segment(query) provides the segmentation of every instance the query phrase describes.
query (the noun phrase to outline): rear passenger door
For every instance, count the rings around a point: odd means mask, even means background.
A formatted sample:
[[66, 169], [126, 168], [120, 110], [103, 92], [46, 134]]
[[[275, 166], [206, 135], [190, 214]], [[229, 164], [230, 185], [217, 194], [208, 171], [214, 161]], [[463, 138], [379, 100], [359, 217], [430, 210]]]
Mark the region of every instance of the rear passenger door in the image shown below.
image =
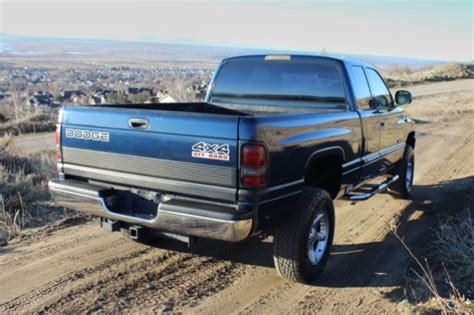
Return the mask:
[[382, 128], [384, 121], [383, 115], [376, 109], [371, 107], [372, 101], [372, 96], [364, 70], [363, 66], [351, 66], [351, 80], [357, 104], [359, 114], [361, 115], [362, 121], [362, 125], [364, 136], [364, 141], [362, 159], [361, 164], [362, 168], [360, 173], [362, 179], [368, 178], [382, 169], [380, 155], [380, 143]]
[[379, 151], [381, 160], [380, 167], [384, 170], [400, 159], [403, 153], [404, 143], [401, 138], [400, 129], [397, 122], [403, 118], [403, 109], [394, 107], [394, 102], [391, 94], [385, 83], [379, 73], [374, 69], [370, 68], [366, 68], [366, 73], [372, 96], [371, 105], [376, 111], [379, 118], [380, 128], [380, 147]]

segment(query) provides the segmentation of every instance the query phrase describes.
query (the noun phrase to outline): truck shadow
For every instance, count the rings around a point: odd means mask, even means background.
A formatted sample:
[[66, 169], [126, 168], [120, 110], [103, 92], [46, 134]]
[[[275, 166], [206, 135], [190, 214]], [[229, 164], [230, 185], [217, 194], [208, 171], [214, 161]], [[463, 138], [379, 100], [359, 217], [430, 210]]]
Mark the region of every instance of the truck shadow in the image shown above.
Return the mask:
[[[389, 229], [390, 222], [386, 222], [387, 232], [384, 238], [378, 242], [346, 244], [334, 244], [332, 249], [331, 256], [324, 272], [312, 285], [318, 287], [402, 287], [406, 286], [405, 274], [409, 268], [411, 258], [401, 243]], [[412, 200], [402, 211], [396, 226], [397, 233], [416, 254], [419, 248], [425, 246], [428, 241], [426, 233], [437, 221], [437, 215], [442, 214], [445, 210], [456, 209], [462, 210], [465, 193], [474, 194], [474, 176], [441, 182], [435, 185], [414, 185], [412, 195]], [[162, 240], [148, 244], [164, 249], [211, 257], [235, 263], [269, 268], [273, 268], [272, 251], [273, 244], [271, 238], [261, 239], [257, 238], [238, 243], [228, 243], [210, 240], [201, 240], [194, 249], [190, 250], [184, 244], [170, 240]], [[400, 298], [396, 293], [389, 298], [396, 300]], [[412, 216], [415, 212], [421, 212], [416, 217]]]

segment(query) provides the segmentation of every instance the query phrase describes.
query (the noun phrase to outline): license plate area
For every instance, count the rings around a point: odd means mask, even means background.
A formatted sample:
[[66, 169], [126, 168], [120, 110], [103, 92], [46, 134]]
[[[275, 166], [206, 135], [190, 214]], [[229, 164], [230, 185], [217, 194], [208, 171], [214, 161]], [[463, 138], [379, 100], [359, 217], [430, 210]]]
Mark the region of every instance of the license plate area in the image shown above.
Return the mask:
[[113, 213], [149, 220], [156, 218], [158, 210], [161, 194], [153, 192], [137, 190], [125, 191], [117, 190], [113, 189], [105, 192], [104, 201], [109, 211]]

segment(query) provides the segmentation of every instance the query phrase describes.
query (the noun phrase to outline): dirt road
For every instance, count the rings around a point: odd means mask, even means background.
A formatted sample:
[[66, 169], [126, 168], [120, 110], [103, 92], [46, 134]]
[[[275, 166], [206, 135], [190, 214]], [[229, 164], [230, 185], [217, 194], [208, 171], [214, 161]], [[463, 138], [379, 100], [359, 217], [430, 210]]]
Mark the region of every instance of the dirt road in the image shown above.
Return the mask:
[[15, 137], [13, 140], [13, 145], [20, 151], [24, 153], [29, 154], [50, 150], [55, 150], [55, 133], [41, 133], [39, 134], [31, 134], [23, 136]]
[[453, 92], [458, 92], [468, 90], [474, 90], [474, 80], [470, 79], [465, 79], [463, 80], [449, 81], [445, 81], [427, 84], [423, 84], [412, 86], [407, 88], [413, 95], [415, 98], [418, 97], [431, 95], [442, 94]]
[[398, 200], [387, 194], [380, 194], [367, 201], [354, 204], [346, 201], [336, 201], [336, 213], [337, 217], [335, 243], [327, 268], [321, 278], [311, 286], [290, 283], [279, 278], [272, 267], [272, 239], [253, 240], [237, 244], [203, 241], [195, 253], [189, 252], [180, 244], [169, 241], [156, 242], [155, 247], [135, 243], [123, 239], [120, 234], [100, 231], [96, 220], [54, 226], [0, 250], [0, 313], [42, 311], [51, 313], [157, 311], [203, 314], [253, 313], [257, 314], [292, 313], [384, 313], [391, 314], [402, 311], [404, 277], [409, 259], [404, 249], [389, 231], [398, 224], [398, 232], [411, 247], [422, 246], [423, 234], [429, 227], [434, 209], [457, 205], [464, 190], [474, 187], [474, 96], [472, 90], [419, 97], [408, 109], [417, 122], [416, 175], [412, 201]]

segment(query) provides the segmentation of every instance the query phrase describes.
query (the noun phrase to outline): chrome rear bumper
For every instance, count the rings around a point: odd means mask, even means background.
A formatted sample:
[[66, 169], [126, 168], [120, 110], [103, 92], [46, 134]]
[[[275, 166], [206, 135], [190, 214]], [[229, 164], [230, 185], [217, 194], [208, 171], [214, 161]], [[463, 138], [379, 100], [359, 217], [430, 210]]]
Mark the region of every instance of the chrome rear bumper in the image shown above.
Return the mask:
[[[185, 205], [170, 199], [159, 204], [156, 217], [150, 220], [138, 217], [126, 215], [111, 211], [107, 206], [102, 194], [104, 188], [84, 182], [72, 180], [53, 179], [48, 182], [49, 189], [55, 201], [64, 207], [88, 214], [147, 227], [159, 230], [171, 232], [183, 235], [215, 239], [234, 242], [243, 240], [249, 237], [252, 230], [253, 218], [248, 215], [237, 218], [231, 216], [205, 215], [193, 214], [189, 202]], [[200, 204], [196, 208], [202, 210], [205, 204]], [[211, 209], [216, 208], [215, 204], [210, 206]], [[213, 213], [209, 211], [206, 213]]]

